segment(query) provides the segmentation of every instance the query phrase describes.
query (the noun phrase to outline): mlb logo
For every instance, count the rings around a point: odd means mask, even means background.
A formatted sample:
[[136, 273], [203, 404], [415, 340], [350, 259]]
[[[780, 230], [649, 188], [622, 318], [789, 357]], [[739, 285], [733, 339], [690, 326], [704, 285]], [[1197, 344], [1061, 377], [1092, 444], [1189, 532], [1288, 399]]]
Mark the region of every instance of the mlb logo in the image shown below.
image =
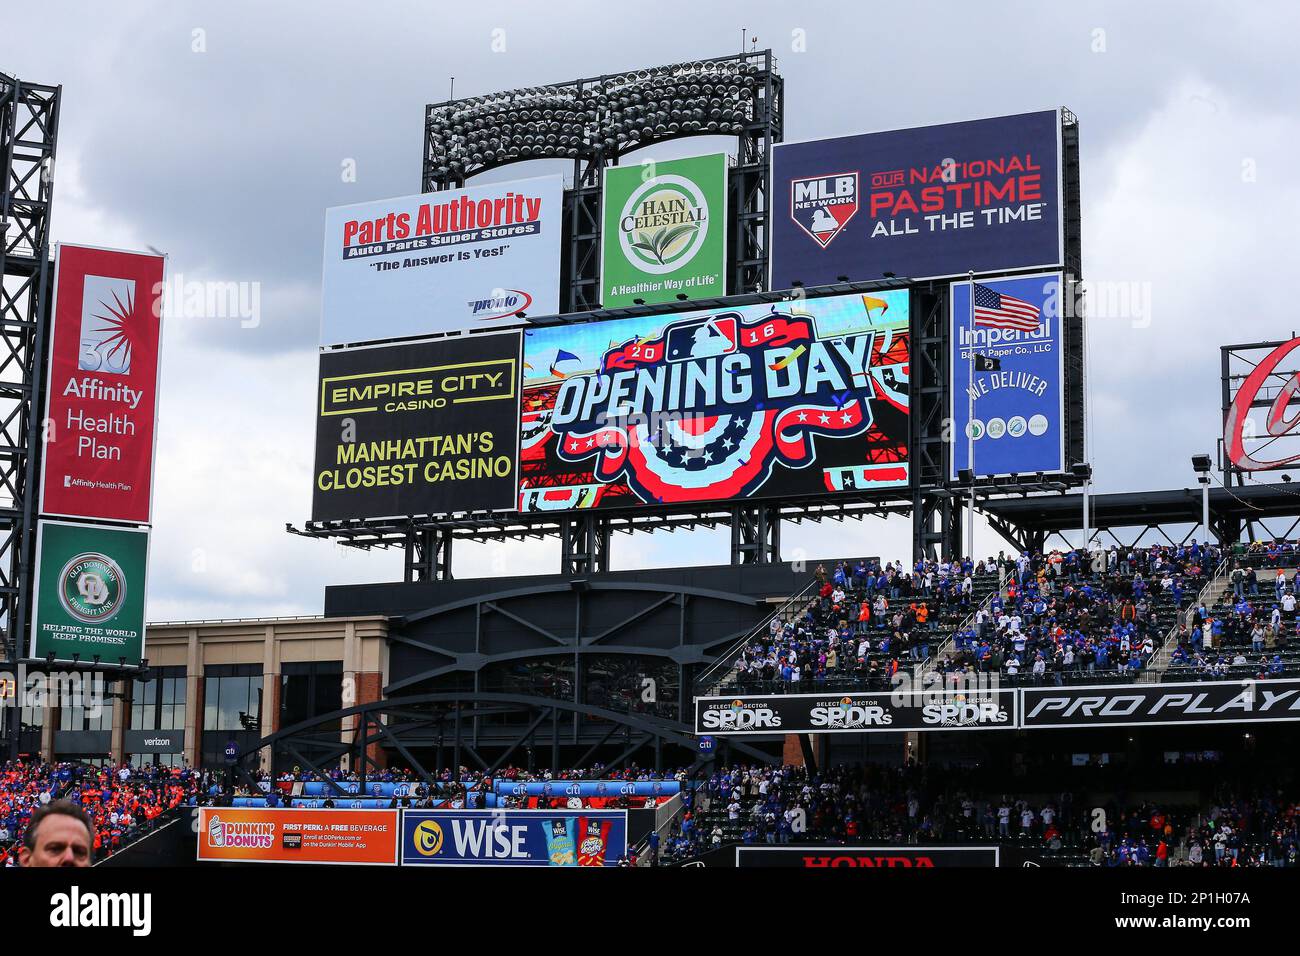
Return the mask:
[[791, 219], [824, 250], [859, 210], [859, 173], [853, 172], [795, 179], [791, 183]]
[[736, 352], [738, 336], [735, 315], [728, 314], [720, 316], [711, 316], [699, 321], [692, 321], [668, 328], [666, 336], [666, 359], [671, 362], [705, 358]]

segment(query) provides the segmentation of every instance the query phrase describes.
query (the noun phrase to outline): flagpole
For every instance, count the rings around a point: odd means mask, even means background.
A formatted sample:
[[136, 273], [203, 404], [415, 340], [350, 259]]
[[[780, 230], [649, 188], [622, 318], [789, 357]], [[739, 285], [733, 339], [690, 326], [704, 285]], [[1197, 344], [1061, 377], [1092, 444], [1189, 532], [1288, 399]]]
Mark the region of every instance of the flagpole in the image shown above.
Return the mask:
[[970, 476], [970, 497], [967, 517], [966, 556], [974, 560], [975, 475], [973, 453], [973, 374], [975, 355], [973, 342], [975, 285], [973, 270], [968, 270], [969, 312], [968, 341], [970, 345], [968, 353], [968, 413], [966, 426], [967, 438], [967, 463]]

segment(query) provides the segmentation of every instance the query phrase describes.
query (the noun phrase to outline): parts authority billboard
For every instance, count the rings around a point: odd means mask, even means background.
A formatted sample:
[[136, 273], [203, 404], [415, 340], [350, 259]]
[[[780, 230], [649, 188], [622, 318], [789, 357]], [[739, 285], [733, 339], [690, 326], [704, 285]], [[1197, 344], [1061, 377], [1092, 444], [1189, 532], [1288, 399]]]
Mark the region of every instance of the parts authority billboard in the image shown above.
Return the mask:
[[[973, 453], [976, 477], [1061, 472], [1065, 469], [1063, 308], [1062, 273], [1045, 273], [1006, 279], [975, 280], [973, 305], [969, 281], [950, 284], [951, 350], [949, 399], [953, 441], [949, 478], [956, 480], [958, 470], [967, 468], [968, 454]], [[980, 367], [979, 357], [994, 360], [997, 368]]]
[[853, 281], [881, 278], [885, 273], [918, 279], [1032, 268], [1058, 268], [1064, 266], [1060, 114], [1057, 110], [773, 146], [773, 216], [770, 289], [835, 283], [842, 275]]
[[90, 661], [99, 656], [103, 663], [138, 666], [144, 655], [145, 626], [144, 619], [149, 533], [147, 529], [40, 520], [37, 530], [34, 610], [30, 657], [44, 659], [52, 654], [55, 661]]
[[908, 484], [909, 297], [904, 289], [532, 329], [525, 333], [519, 510], [524, 512], [682, 504], [751, 498], [807, 496], [901, 488]]
[[150, 521], [165, 260], [162, 256], [62, 244], [56, 247], [55, 287], [46, 397], [46, 429], [41, 478], [41, 510], [43, 514], [144, 524]]
[[637, 299], [644, 304], [671, 302], [679, 293], [695, 299], [726, 295], [725, 265], [727, 173], [727, 155], [719, 154], [606, 168], [602, 193], [601, 304], [606, 309], [633, 305]]
[[517, 488], [520, 334], [515, 331], [321, 352], [318, 396], [313, 521], [512, 509]]
[[614, 867], [627, 851], [627, 812], [623, 810], [587, 810], [574, 811], [558, 810], [408, 810], [403, 812], [401, 852], [401, 865], [452, 866], [519, 866]]
[[546, 316], [560, 311], [559, 296], [563, 182], [559, 175], [416, 195], [327, 209], [326, 215], [322, 291], [321, 344], [325, 346], [523, 324], [517, 313]]

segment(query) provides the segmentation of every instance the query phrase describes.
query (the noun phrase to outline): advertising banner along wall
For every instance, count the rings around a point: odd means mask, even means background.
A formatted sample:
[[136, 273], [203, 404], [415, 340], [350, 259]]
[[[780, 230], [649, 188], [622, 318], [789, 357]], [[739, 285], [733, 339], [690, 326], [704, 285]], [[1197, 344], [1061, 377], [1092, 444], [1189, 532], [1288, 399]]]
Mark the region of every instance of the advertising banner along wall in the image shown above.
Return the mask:
[[1000, 866], [1000, 855], [998, 846], [955, 847], [883, 846], [836, 847], [814, 846], [796, 847], [736, 847], [736, 867], [845, 868], [940, 868], [963, 867], [991, 868]]
[[146, 524], [150, 521], [165, 257], [61, 244], [56, 247], [55, 285], [46, 400], [47, 431], [43, 450], [40, 509], [44, 514]]
[[525, 333], [519, 511], [529, 512], [860, 492], [904, 487], [908, 480], [909, 299], [906, 290], [891, 291], [531, 329]]
[[1134, 727], [1170, 724], [1278, 722], [1300, 720], [1300, 680], [1248, 680], [1039, 688], [1027, 688], [1022, 691], [1022, 727], [1026, 729], [1102, 727]]
[[616, 866], [627, 851], [627, 812], [623, 810], [411, 810], [403, 811], [401, 865], [431, 865], [603, 867]]
[[942, 692], [938, 691], [804, 694], [728, 697], [700, 697], [695, 699], [695, 734], [746, 735], [804, 733], [843, 733], [1009, 729], [1017, 727], [1016, 691], [1010, 688], [975, 692]]
[[[1065, 468], [1064, 427], [1064, 352], [1062, 334], [1062, 273], [1046, 273], [1014, 278], [975, 281], [973, 310], [970, 282], [951, 283], [951, 355], [950, 412], [953, 441], [949, 478], [956, 479], [958, 471], [967, 468], [968, 453], [972, 453], [977, 477], [1060, 472]], [[972, 402], [973, 395], [973, 425], [969, 423]]]
[[516, 314], [545, 315], [559, 312], [560, 251], [563, 210], [563, 181], [559, 175], [402, 197], [327, 209], [326, 215], [322, 293], [321, 345], [332, 345], [522, 324]]
[[520, 334], [509, 332], [321, 352], [312, 520], [437, 514], [513, 508], [517, 486]]
[[200, 807], [197, 859], [201, 861], [330, 864], [396, 865], [398, 856], [399, 813], [395, 810], [335, 809], [312, 809]]
[[639, 165], [605, 169], [602, 198], [603, 222], [601, 253], [601, 304], [605, 309], [632, 305], [637, 299], [646, 304], [670, 302], [680, 293], [694, 299], [726, 295], [725, 256], [726, 231], [727, 159], [725, 153], [673, 160], [649, 161]]
[[773, 148], [773, 214], [770, 289], [790, 288], [796, 281], [808, 286], [837, 282], [840, 275], [856, 281], [879, 278], [886, 273], [917, 279], [1028, 268], [1062, 267], [1064, 256], [1061, 173], [1060, 118], [1058, 110], [778, 145]]
[[144, 655], [145, 626], [144, 620], [149, 532], [145, 529], [40, 520], [37, 529], [31, 657], [44, 659], [52, 653], [56, 661], [72, 661], [75, 654], [84, 663], [99, 656], [104, 663], [138, 666]]

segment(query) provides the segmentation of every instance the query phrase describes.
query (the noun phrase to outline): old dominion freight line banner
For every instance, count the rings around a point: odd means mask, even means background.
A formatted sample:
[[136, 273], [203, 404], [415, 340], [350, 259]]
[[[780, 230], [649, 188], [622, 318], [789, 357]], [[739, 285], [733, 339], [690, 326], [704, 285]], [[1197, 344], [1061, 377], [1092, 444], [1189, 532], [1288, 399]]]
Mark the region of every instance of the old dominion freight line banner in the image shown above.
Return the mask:
[[512, 508], [517, 487], [520, 335], [514, 331], [324, 352], [320, 359], [313, 520], [438, 514]]
[[908, 483], [909, 298], [906, 290], [888, 291], [531, 329], [525, 331], [519, 510], [526, 512], [706, 502], [746, 498], [791, 497], [900, 488]]
[[613, 867], [627, 851], [627, 811], [607, 810], [582, 810], [569, 812], [558, 810], [407, 810], [402, 814], [401, 865]]
[[600, 301], [605, 308], [629, 306], [638, 300], [646, 304], [670, 302], [680, 293], [694, 299], [726, 295], [725, 265], [727, 157], [719, 154], [609, 168], [604, 171], [601, 264], [602, 289]]
[[55, 660], [91, 662], [98, 655], [104, 663], [138, 665], [143, 657], [145, 597], [149, 531], [142, 529], [48, 521], [38, 523], [31, 657], [44, 659], [53, 654]]

